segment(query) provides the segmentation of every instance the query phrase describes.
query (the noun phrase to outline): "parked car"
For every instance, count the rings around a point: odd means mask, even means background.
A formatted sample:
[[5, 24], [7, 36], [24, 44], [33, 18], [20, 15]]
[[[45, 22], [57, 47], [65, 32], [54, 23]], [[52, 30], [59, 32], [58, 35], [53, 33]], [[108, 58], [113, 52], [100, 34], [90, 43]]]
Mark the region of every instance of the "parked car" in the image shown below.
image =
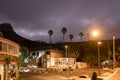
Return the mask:
[[70, 79], [75, 80], [91, 80], [91, 78], [87, 75], [82, 75], [78, 76], [75, 76], [70, 78]]
[[25, 67], [24, 72], [30, 72], [30, 69], [26, 68]]
[[37, 66], [35, 65], [27, 65], [27, 67], [32, 68], [37, 68]]
[[30, 69], [26, 67], [20, 67], [19, 71], [22, 72], [30, 72]]

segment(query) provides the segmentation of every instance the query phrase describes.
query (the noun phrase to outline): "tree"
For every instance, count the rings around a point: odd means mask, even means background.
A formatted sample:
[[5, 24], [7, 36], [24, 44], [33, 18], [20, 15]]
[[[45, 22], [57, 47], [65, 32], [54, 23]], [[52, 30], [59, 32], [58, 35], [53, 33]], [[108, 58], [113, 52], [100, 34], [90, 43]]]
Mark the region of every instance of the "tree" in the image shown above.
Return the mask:
[[80, 32], [79, 35], [81, 39], [81, 42], [84, 35], [84, 33]]
[[73, 38], [74, 38], [73, 34], [70, 34], [69, 37], [71, 41], [71, 43]]
[[67, 46], [69, 47], [68, 50], [68, 54], [69, 52], [68, 57], [77, 58], [80, 56], [79, 49], [78, 50], [78, 45], [74, 44], [75, 43], [71, 43]]
[[27, 58], [29, 55], [29, 51], [27, 47], [23, 46], [21, 46], [20, 51], [20, 55], [19, 59], [20, 57], [20, 62], [23, 62], [25, 58]]
[[0, 30], [0, 37], [4, 37], [2, 32]]
[[64, 41], [64, 36], [67, 31], [67, 30], [64, 26], [61, 31], [63, 34], [63, 43]]
[[51, 30], [49, 30], [48, 33], [50, 37], [50, 44], [51, 42], [51, 36], [53, 35], [53, 31]]

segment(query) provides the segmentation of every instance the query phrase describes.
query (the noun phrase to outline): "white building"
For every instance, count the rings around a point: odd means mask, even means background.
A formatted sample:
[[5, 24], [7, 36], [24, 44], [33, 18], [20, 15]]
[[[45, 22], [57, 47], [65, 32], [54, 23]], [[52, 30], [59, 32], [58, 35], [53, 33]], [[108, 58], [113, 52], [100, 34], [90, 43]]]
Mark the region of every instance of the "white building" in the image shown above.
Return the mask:
[[[66, 58], [64, 57], [65, 53], [64, 52], [60, 50], [56, 50], [51, 49], [49, 50], [32, 51], [31, 53], [31, 57], [32, 55], [35, 59], [36, 57], [36, 63], [40, 64], [42, 66], [40, 67], [49, 68], [57, 68], [55, 69], [60, 68], [61, 68], [61, 69], [70, 67], [74, 69], [76, 68], [76, 58]], [[38, 59], [37, 61], [38, 58], [40, 63], [38, 63]]]
[[[0, 33], [0, 80], [7, 80], [11, 78], [12, 78], [13, 73], [15, 76], [16, 74], [16, 79], [18, 76], [18, 65], [17, 64], [19, 63], [17, 63], [19, 59], [18, 58], [19, 49], [19, 45], [16, 43], [10, 40], [3, 38], [3, 36], [1, 32]], [[10, 73], [11, 71], [11, 75]]]

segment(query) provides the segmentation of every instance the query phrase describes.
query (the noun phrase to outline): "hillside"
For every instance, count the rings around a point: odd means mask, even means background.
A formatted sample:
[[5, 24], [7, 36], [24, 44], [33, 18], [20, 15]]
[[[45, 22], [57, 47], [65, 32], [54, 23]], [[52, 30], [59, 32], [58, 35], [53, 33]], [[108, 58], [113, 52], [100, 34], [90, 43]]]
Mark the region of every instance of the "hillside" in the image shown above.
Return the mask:
[[4, 24], [0, 24], [0, 31], [3, 35], [4, 38], [11, 40], [19, 44], [19, 45], [28, 47], [29, 49], [34, 48], [36, 49], [36, 46], [38, 48], [39, 47], [47, 45], [46, 44], [46, 43], [35, 41], [34, 41], [24, 38], [19, 35], [14, 31], [12, 26], [10, 25], [12, 24], [6, 23], [2, 23]]

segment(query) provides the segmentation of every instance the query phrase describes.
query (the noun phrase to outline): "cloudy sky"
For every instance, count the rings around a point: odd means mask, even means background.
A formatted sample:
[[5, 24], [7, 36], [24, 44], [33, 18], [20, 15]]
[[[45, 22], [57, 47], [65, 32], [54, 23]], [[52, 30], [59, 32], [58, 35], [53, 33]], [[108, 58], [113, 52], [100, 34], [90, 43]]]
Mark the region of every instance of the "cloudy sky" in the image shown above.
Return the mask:
[[62, 35], [61, 31], [62, 27], [66, 27], [67, 28], [67, 32], [65, 36], [65, 41], [70, 41], [68, 36], [71, 34], [75, 35], [73, 41], [80, 41], [79, 33], [82, 32], [85, 34], [84, 39], [85, 41], [86, 39], [86, 34], [87, 32], [91, 32], [96, 29], [97, 31], [98, 29], [101, 34], [102, 32], [102, 39], [110, 38], [112, 39], [111, 35], [116, 33], [116, 37], [120, 39], [120, 0], [0, 0], [0, 23], [11, 23], [12, 26], [16, 33], [17, 33], [23, 37], [33, 40], [43, 40], [47, 42], [49, 42], [49, 39], [48, 30], [53, 30], [54, 32], [52, 36], [52, 40], [53, 42], [62, 41]]

